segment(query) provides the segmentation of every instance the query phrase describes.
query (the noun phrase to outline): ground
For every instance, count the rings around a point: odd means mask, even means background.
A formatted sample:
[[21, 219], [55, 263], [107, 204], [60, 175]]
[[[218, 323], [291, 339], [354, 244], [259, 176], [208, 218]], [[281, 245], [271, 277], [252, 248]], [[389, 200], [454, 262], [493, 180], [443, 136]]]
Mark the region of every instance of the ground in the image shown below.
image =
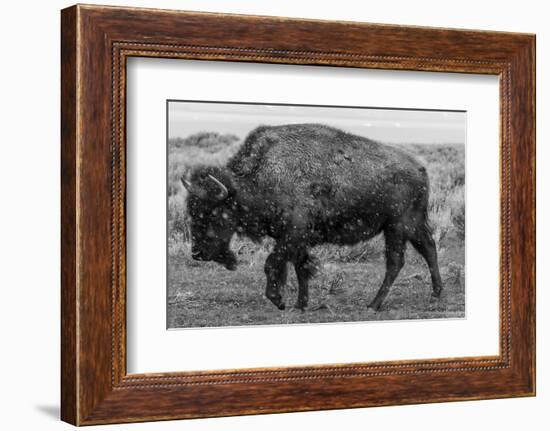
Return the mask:
[[439, 301], [431, 298], [431, 283], [427, 267], [419, 255], [409, 246], [406, 258], [406, 263], [379, 312], [368, 310], [367, 305], [374, 297], [384, 277], [384, 261], [382, 256], [368, 262], [332, 262], [323, 264], [319, 274], [312, 281], [310, 287], [310, 302], [307, 310], [301, 311], [293, 308], [297, 295], [297, 285], [293, 271], [289, 267], [289, 279], [284, 294], [287, 309], [283, 311], [278, 310], [264, 295], [265, 281], [263, 266], [258, 262], [242, 262], [236, 271], [229, 271], [214, 263], [194, 262], [183, 256], [170, 259], [169, 275], [170, 293], [168, 299], [168, 328], [190, 327], [306, 323], [407, 319], [464, 318], [464, 254], [459, 250], [447, 250], [440, 254], [441, 273], [446, 287]]

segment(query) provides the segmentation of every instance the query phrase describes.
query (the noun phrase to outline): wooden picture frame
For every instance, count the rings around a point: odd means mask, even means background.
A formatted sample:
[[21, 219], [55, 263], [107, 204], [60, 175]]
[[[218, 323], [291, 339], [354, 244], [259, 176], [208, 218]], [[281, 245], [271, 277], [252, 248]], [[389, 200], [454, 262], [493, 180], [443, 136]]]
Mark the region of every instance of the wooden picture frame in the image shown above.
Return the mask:
[[[535, 35], [264, 17], [79, 5], [62, 10], [61, 41], [62, 237], [61, 416], [64, 421], [78, 425], [283, 412], [527, 396], [535, 395]], [[496, 356], [277, 368], [147, 374], [126, 374], [125, 153], [125, 64], [130, 56], [316, 65], [399, 70], [454, 72], [498, 75], [500, 79], [501, 218], [500, 223], [500, 354]]]

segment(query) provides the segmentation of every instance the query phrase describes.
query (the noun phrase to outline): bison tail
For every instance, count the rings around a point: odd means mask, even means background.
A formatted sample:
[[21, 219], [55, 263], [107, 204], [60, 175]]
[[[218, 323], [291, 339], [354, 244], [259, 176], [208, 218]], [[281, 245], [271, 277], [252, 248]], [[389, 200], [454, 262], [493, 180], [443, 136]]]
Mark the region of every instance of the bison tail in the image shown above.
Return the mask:
[[424, 231], [431, 236], [433, 235], [434, 231], [433, 227], [430, 222], [429, 217], [427, 206], [423, 212], [422, 217], [422, 226], [421, 226]]
[[419, 214], [419, 228], [423, 230], [430, 235], [434, 234], [433, 233], [433, 228], [430, 222], [429, 217], [429, 194], [430, 188], [429, 179], [426, 171], [423, 167], [421, 170], [423, 174], [424, 180], [416, 199], [413, 205], [416, 213]]

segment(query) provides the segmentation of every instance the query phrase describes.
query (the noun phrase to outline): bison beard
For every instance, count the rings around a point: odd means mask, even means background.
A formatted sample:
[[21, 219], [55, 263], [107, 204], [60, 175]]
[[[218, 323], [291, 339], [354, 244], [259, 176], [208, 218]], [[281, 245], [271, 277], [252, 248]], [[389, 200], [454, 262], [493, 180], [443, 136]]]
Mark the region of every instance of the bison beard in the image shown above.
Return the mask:
[[369, 306], [378, 311], [404, 264], [404, 254], [407, 242], [411, 243], [427, 262], [431, 277], [434, 297], [440, 297], [442, 283], [438, 267], [437, 252], [427, 220], [429, 182], [425, 168], [404, 151], [330, 127], [318, 124], [294, 124], [271, 127], [259, 127], [250, 133], [236, 155], [224, 167], [200, 166], [192, 171], [189, 180], [181, 178], [189, 194], [187, 205], [191, 222], [193, 257], [200, 260], [213, 260], [231, 269], [235, 269], [236, 259], [229, 246], [232, 236], [237, 232], [257, 241], [268, 235], [277, 241], [265, 263], [266, 295], [281, 311], [285, 306], [280, 291], [286, 282], [288, 261], [294, 265], [299, 287], [296, 307], [303, 310], [308, 304], [308, 282], [314, 273], [315, 265], [309, 251], [313, 246], [325, 243], [349, 245], [372, 238], [383, 232], [385, 239], [386, 274], [381, 287]]

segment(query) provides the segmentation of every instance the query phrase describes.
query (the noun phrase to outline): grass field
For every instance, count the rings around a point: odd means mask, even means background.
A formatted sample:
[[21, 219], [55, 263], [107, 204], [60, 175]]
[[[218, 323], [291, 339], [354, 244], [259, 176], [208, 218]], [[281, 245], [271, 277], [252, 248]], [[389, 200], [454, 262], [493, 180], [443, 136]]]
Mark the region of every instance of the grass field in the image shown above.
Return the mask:
[[228, 271], [215, 263], [194, 261], [190, 257], [189, 229], [185, 208], [185, 191], [178, 178], [196, 163], [222, 164], [233, 154], [240, 140], [236, 137], [205, 133], [169, 142], [168, 207], [168, 328], [195, 327], [359, 321], [378, 320], [444, 318], [460, 318], [465, 316], [464, 254], [465, 215], [464, 210], [464, 145], [432, 145], [410, 144], [401, 146], [424, 163], [428, 170], [431, 184], [430, 219], [438, 249], [444, 292], [438, 301], [430, 300], [431, 284], [428, 269], [423, 259], [408, 245], [406, 263], [379, 312], [368, 310], [367, 305], [373, 298], [384, 277], [385, 266], [383, 252], [383, 236], [349, 247], [325, 245], [314, 248], [313, 253], [321, 262], [320, 272], [310, 283], [310, 300], [308, 309], [303, 312], [292, 308], [297, 296], [297, 284], [294, 271], [289, 269], [289, 280], [283, 293], [288, 308], [281, 312], [264, 296], [265, 286], [264, 263], [273, 243], [268, 239], [259, 245], [246, 240], [233, 240], [232, 247], [240, 260], [237, 271]]

